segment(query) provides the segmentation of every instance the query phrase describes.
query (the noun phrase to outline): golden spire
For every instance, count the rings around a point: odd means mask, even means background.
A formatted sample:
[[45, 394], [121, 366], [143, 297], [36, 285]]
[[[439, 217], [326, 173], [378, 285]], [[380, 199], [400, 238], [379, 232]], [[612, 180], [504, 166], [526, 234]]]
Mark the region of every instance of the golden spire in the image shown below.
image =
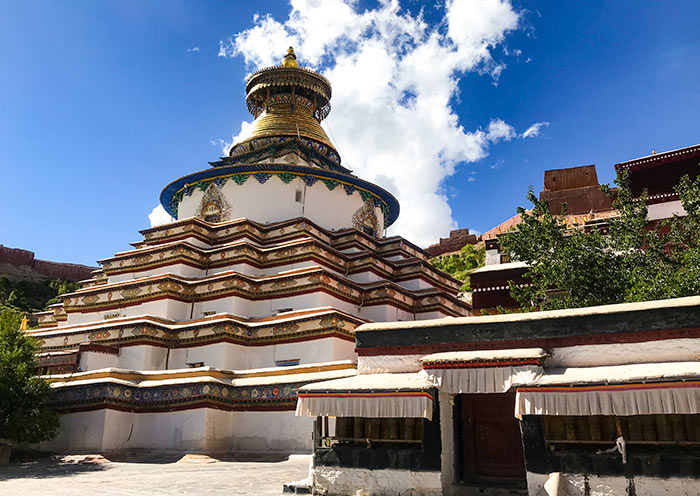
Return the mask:
[[299, 68], [297, 58], [294, 52], [293, 47], [288, 47], [287, 53], [283, 59], [282, 66], [288, 68], [290, 67], [295, 68]]
[[246, 102], [249, 112], [256, 118], [246, 136], [234, 144], [229, 153], [229, 158], [244, 155], [268, 144], [272, 146], [275, 139], [280, 138], [279, 143], [285, 143], [291, 136], [305, 147], [314, 149], [314, 153], [327, 158], [331, 168], [340, 166], [340, 156], [319, 123], [330, 113], [331, 86], [328, 80], [320, 74], [299, 66], [294, 49], [290, 47], [281, 65], [264, 68], [252, 74], [248, 79], [246, 85]]

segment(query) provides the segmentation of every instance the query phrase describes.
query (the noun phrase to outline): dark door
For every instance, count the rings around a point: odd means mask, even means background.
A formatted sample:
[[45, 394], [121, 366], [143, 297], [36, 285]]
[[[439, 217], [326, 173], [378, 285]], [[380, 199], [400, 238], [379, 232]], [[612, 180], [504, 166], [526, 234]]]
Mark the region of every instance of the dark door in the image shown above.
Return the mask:
[[475, 394], [461, 395], [462, 427], [464, 446], [463, 450], [464, 474], [466, 480], [479, 476], [514, 478], [525, 478], [525, 471], [523, 454], [518, 420], [514, 416], [515, 393], [506, 393], [502, 394]]

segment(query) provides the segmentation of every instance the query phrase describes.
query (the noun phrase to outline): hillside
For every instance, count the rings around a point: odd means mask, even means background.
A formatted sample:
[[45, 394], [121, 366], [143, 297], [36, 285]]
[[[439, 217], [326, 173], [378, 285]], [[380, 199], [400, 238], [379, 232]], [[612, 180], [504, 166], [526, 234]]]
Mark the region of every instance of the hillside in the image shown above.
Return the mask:
[[0, 244], [0, 329], [18, 326], [24, 314], [44, 309], [49, 305], [58, 301], [56, 297], [60, 294], [71, 292], [78, 288], [77, 281], [89, 278], [92, 271], [97, 268], [77, 264], [63, 263], [36, 259], [33, 252], [26, 250], [6, 247]]

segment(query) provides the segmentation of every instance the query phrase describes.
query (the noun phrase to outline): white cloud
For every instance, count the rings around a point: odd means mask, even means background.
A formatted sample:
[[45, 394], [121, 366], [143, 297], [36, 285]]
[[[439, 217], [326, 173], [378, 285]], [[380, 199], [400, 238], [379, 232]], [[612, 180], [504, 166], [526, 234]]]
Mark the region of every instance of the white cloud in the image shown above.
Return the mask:
[[200, 47], [196, 46], [195, 47], [189, 48], [188, 47], [187, 52], [198, 52], [200, 51]]
[[492, 143], [496, 143], [503, 140], [507, 141], [513, 139], [517, 134], [512, 126], [499, 119], [495, 119], [490, 122], [488, 127], [487, 136], [488, 140]]
[[542, 122], [533, 123], [527, 130], [522, 133], [521, 138], [531, 138], [537, 137], [540, 135], [542, 128], [549, 126], [549, 122], [544, 121]]
[[[219, 57], [243, 56], [249, 69], [278, 64], [289, 46], [293, 46], [302, 65], [321, 71], [333, 84], [333, 110], [324, 125], [343, 158], [343, 164], [359, 176], [385, 187], [400, 199], [402, 212], [390, 233], [399, 234], [425, 247], [456, 226], [442, 183], [461, 163], [477, 161], [488, 155], [489, 145], [516, 138], [518, 134], [508, 123], [496, 118], [485, 124], [487, 129], [464, 130], [452, 105], [459, 96], [459, 80], [467, 71], [489, 75], [495, 82], [505, 66], [492, 58], [491, 49], [503, 42], [508, 32], [518, 28], [521, 17], [508, 0], [447, 0], [444, 6], [444, 23], [429, 26], [420, 14], [402, 11], [397, 0], [381, 0], [376, 8], [361, 11], [353, 0], [291, 0], [291, 11], [287, 19], [278, 20], [268, 15], [254, 17], [254, 26], [220, 42]], [[244, 122], [239, 137], [247, 130]]]
[[165, 210], [159, 203], [152, 211], [148, 216], [150, 223], [151, 227], [154, 227], [171, 222], [174, 220]]

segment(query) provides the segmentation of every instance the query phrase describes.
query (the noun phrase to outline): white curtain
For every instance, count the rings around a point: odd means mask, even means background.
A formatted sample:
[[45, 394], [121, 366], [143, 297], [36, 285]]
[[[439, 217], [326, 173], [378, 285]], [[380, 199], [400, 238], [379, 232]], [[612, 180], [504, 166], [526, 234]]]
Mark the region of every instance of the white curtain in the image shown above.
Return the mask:
[[681, 383], [673, 386], [657, 384], [639, 385], [630, 385], [628, 389], [613, 386], [583, 389], [571, 387], [571, 391], [562, 391], [561, 387], [548, 392], [546, 388], [529, 388], [519, 389], [516, 396], [515, 416], [521, 419], [523, 415], [614, 415], [621, 416], [655, 414], [700, 414], [700, 383], [693, 383]]
[[347, 393], [341, 397], [337, 394], [330, 393], [326, 395], [316, 394], [307, 396], [300, 392], [297, 404], [296, 416], [326, 416], [349, 417], [382, 418], [404, 418], [408, 417], [432, 419], [433, 405], [432, 397], [428, 392], [418, 393], [390, 393], [385, 395], [378, 393], [352, 395]]
[[523, 365], [519, 366], [490, 367], [480, 368], [475, 367], [459, 368], [438, 368], [424, 369], [421, 373], [425, 378], [442, 391], [451, 394], [490, 393], [502, 393], [508, 391], [512, 385], [529, 384], [536, 380], [543, 372], [542, 367], [535, 365]]

